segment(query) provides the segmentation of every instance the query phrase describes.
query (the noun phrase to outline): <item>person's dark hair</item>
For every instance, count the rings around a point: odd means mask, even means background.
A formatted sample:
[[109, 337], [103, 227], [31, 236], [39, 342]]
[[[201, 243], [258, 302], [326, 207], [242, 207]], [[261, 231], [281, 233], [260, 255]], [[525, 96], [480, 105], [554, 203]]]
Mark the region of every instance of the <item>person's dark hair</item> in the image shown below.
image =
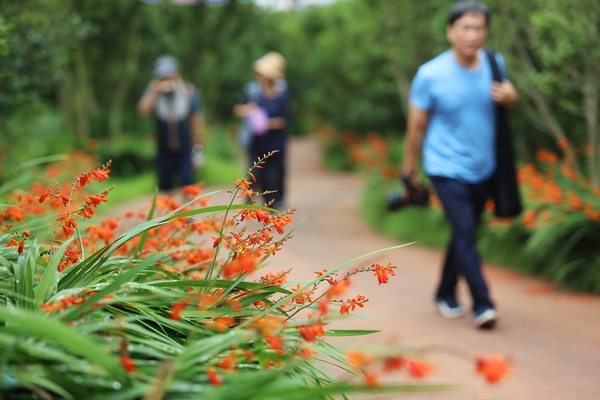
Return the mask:
[[460, 1], [454, 4], [451, 8], [448, 17], [448, 25], [453, 25], [456, 20], [460, 18], [466, 14], [475, 13], [480, 13], [484, 14], [486, 21], [486, 25], [490, 26], [489, 25], [490, 21], [490, 12], [488, 6], [482, 3], [476, 1], [469, 0], [465, 1]]

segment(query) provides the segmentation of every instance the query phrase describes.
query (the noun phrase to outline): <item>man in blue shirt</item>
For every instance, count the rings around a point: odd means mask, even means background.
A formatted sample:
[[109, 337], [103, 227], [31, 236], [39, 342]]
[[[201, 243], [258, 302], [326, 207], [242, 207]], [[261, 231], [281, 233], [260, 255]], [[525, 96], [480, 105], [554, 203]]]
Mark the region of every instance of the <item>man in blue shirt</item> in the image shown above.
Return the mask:
[[493, 82], [491, 65], [482, 47], [486, 41], [490, 16], [488, 6], [474, 1], [462, 1], [453, 5], [450, 11], [446, 35], [452, 47], [420, 67], [411, 85], [409, 113], [407, 126], [402, 174], [416, 182], [415, 168], [421, 146], [423, 155], [423, 169], [430, 179], [441, 201], [452, 228], [452, 237], [447, 250], [440, 282], [434, 298], [440, 314], [453, 319], [465, 313], [457, 300], [455, 291], [459, 274], [463, 275], [467, 281], [473, 300], [474, 324], [480, 328], [494, 328], [498, 315], [490, 298], [487, 285], [481, 273], [481, 264], [476, 245], [476, 230], [479, 218], [489, 194], [489, 184], [496, 167], [495, 128], [495, 106], [512, 107], [518, 100], [518, 93], [507, 77], [503, 58], [499, 54], [496, 58], [504, 79], [501, 83]]

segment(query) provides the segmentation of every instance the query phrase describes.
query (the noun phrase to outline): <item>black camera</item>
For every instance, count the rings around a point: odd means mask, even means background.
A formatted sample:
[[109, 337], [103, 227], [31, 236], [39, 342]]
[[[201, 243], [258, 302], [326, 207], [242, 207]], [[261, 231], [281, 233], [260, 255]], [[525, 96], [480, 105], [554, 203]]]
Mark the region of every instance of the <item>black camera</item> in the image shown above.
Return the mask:
[[387, 195], [387, 211], [396, 211], [407, 205], [426, 206], [429, 202], [429, 191], [425, 186], [412, 182], [409, 176], [403, 176], [401, 180], [404, 185], [405, 190], [400, 192], [392, 192]]

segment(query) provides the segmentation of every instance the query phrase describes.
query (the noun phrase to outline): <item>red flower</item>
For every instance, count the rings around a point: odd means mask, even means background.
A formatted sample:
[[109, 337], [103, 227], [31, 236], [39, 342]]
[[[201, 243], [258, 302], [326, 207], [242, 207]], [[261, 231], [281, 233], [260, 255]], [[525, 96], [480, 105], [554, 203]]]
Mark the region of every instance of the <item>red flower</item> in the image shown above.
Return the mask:
[[344, 301], [343, 301], [341, 306], [340, 309], [340, 314], [350, 313], [349, 312], [349, 308], [350, 308], [348, 304]]
[[384, 361], [383, 371], [386, 372], [391, 372], [395, 370], [400, 370], [404, 364], [404, 360], [402, 357], [398, 356], [397, 357], [393, 357], [385, 358]]
[[110, 171], [107, 167], [103, 169], [97, 169], [93, 171], [92, 172], [91, 178], [98, 181], [99, 182], [101, 182], [108, 178], [108, 173], [109, 175]]
[[322, 324], [314, 324], [310, 325], [307, 325], [296, 327], [306, 341], [315, 341], [317, 337], [322, 337], [325, 333]]
[[476, 370], [477, 374], [483, 375], [488, 382], [494, 384], [499, 382], [503, 377], [510, 373], [511, 369], [509, 362], [505, 361], [497, 354], [493, 354], [487, 359], [480, 357], [476, 357]]
[[39, 198], [39, 203], [41, 203], [45, 202], [46, 199], [51, 195], [51, 191], [46, 191], [46, 192], [42, 194]]
[[107, 202], [107, 200], [105, 196], [103, 195], [91, 195], [93, 196], [89, 196], [85, 197], [85, 201], [89, 203], [95, 207], [99, 205], [99, 204], [103, 202]]
[[235, 352], [230, 352], [228, 356], [222, 358], [216, 363], [216, 367], [223, 369], [227, 371], [236, 371], [237, 369], [236, 357], [234, 353]]
[[24, 248], [25, 240], [23, 240], [19, 243], [17, 253], [20, 254], [22, 254], [24, 250]]
[[215, 386], [219, 386], [223, 384], [222, 378], [221, 378], [215, 370], [215, 369], [209, 366], [206, 371], [208, 376], [209, 383]]
[[79, 181], [80, 187], [83, 187], [91, 182], [91, 178], [89, 173], [85, 174], [82, 174]]
[[136, 365], [132, 358], [128, 356], [124, 355], [123, 354], [120, 358], [121, 363], [127, 372], [134, 372], [136, 369]]

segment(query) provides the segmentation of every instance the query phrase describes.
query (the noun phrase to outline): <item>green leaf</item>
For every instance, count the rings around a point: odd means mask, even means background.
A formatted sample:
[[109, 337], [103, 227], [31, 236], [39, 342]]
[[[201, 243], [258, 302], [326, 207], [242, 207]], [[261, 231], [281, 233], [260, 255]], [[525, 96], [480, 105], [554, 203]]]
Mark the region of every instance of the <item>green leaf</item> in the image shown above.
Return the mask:
[[35, 289], [35, 304], [38, 308], [45, 300], [52, 287], [55, 283], [55, 278], [58, 271], [58, 266], [64, 254], [74, 237], [72, 237], [63, 243], [52, 257], [46, 268], [38, 285]]
[[103, 348], [88, 336], [79, 333], [60, 322], [49, 317], [41, 317], [40, 314], [21, 309], [17, 310], [8, 310], [6, 307], [0, 306], [0, 320], [5, 321], [7, 325], [4, 329], [6, 329], [17, 332], [23, 332], [32, 337], [36, 337], [42, 340], [48, 340], [66, 348], [73, 353], [83, 357], [102, 367], [108, 372], [117, 380], [123, 382], [125, 379], [125, 372], [117, 360], [117, 358], [107, 354], [104, 348]]
[[378, 333], [382, 331], [380, 330], [326, 330], [325, 332], [325, 336], [336, 337], [361, 336], [368, 335]]

